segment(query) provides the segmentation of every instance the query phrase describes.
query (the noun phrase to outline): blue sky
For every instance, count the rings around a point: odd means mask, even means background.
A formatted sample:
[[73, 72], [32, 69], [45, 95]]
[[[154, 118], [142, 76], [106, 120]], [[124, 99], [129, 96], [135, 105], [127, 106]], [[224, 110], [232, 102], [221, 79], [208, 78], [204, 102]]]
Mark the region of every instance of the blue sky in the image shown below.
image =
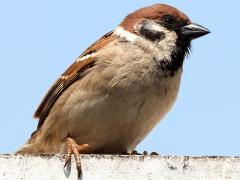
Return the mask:
[[[1, 79], [0, 98], [0, 153], [9, 153], [14, 151], [24, 143], [36, 127], [38, 121], [32, 119], [33, 113], [48, 89], [57, 78], [73, 61], [83, 50], [105, 33], [115, 28], [127, 14], [141, 7], [154, 4], [160, 2], [152, 0], [143, 0], [139, 1], [133, 0], [112, 1], [108, 0], [95, 1], [91, 0], [85, 1], [61, 1], [57, 0], [25, 1], [9, 0], [0, 2], [0, 75]], [[156, 151], [164, 155], [240, 155], [240, 145], [239, 141], [240, 135], [240, 80], [239, 71], [240, 63], [239, 54], [240, 50], [239, 19], [238, 21], [240, 1], [207, 1], [203, 0], [194, 2], [190, 0], [180, 1], [160, 1], [175, 6], [182, 10], [195, 22], [205, 26], [211, 30], [211, 34], [194, 41], [191, 55], [185, 60], [181, 87], [177, 102], [165, 118], [137, 148], [139, 150]]]

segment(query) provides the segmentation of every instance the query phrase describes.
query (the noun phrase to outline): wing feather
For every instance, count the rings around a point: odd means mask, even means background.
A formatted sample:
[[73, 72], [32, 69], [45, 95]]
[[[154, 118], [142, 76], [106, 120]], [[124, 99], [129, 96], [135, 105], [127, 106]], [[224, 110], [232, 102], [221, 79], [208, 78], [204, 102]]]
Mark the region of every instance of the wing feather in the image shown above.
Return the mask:
[[[91, 55], [95, 53], [108, 44], [114, 40], [113, 35], [112, 37], [113, 32], [109, 32], [111, 33], [108, 33], [102, 37], [85, 51], [83, 53], [62, 75], [53, 85], [49, 90], [43, 99], [41, 103], [37, 109], [34, 115], [35, 118], [39, 118], [38, 129], [42, 126], [45, 120], [50, 112], [52, 107], [60, 95], [70, 86], [77, 80], [84, 76], [87, 69], [88, 69], [94, 66], [95, 62], [95, 60]], [[84, 60], [80, 60], [83, 59], [84, 57]]]
[[[72, 84], [78, 79], [82, 77], [84, 73], [85, 70], [94, 66], [94, 59], [90, 58], [82, 62], [76, 62], [74, 63], [76, 67], [79, 67], [79, 69], [75, 69], [74, 74], [73, 71], [71, 69], [68, 69], [63, 75], [63, 76], [58, 79], [50, 89], [39, 106], [34, 115], [34, 117], [39, 118], [38, 128], [40, 128], [44, 122], [50, 111], [52, 107], [60, 95]], [[70, 70], [71, 73], [69, 75], [68, 72]]]

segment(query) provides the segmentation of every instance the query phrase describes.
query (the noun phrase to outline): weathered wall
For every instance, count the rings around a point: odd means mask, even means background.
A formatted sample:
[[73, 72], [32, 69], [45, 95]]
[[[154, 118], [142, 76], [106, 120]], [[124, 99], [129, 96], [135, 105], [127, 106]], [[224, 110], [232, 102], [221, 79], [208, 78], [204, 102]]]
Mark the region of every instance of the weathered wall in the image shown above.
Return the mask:
[[[86, 180], [199, 180], [240, 180], [240, 157], [190, 157], [160, 156], [123, 156], [101, 155], [86, 155], [82, 156], [82, 168], [83, 174], [81, 179]], [[36, 180], [58, 180], [65, 179], [72, 180], [77, 180], [77, 172], [75, 167], [74, 160], [72, 160], [71, 169], [70, 166], [65, 170], [63, 169], [64, 161], [64, 156], [58, 155], [53, 156], [49, 155], [44, 156], [34, 155], [23, 156], [19, 155], [0, 155], [0, 179], [3, 180], [27, 179]]]

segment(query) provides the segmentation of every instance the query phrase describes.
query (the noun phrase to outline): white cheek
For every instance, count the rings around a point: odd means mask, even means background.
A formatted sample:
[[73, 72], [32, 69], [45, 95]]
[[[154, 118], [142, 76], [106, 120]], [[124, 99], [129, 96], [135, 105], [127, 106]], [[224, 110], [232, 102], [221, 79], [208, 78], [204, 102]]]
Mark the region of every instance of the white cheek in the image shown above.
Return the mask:
[[165, 59], [170, 59], [170, 56], [174, 50], [176, 46], [177, 35], [176, 32], [168, 30], [168, 29], [152, 21], [149, 24], [149, 28], [150, 28], [155, 31], [162, 32], [166, 35], [165, 36], [161, 41], [157, 42], [158, 49], [162, 52], [161, 55], [164, 56]]
[[152, 23], [149, 23], [149, 28], [151, 28], [156, 31], [162, 32], [165, 34], [165, 38], [158, 42], [153, 42], [142, 37], [133, 33], [127, 31], [122, 27], [117, 27], [114, 32], [114, 34], [122, 38], [123, 38], [132, 43], [138, 44], [139, 45], [145, 49], [149, 51], [148, 52], [152, 54], [159, 59], [171, 60], [170, 59], [170, 57], [172, 53], [175, 49], [176, 45], [177, 35], [174, 31], [169, 31], [169, 30], [154, 22], [150, 22]]
[[172, 58], [170, 57], [174, 50], [175, 50], [176, 46], [177, 34], [173, 31], [167, 31], [169, 32], [165, 33], [165, 38], [159, 42], [158, 43], [159, 49], [160, 47], [161, 52], [163, 52], [163, 55], [166, 60], [170, 60]]

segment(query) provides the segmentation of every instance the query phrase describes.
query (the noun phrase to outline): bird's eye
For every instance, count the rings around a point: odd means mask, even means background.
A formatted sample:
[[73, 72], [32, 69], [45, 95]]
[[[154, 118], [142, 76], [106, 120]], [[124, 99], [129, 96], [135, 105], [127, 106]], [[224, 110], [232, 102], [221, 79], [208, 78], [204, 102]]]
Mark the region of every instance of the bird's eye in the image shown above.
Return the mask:
[[165, 16], [163, 19], [164, 23], [168, 24], [169, 25], [174, 25], [175, 22], [173, 17], [171, 16]]

